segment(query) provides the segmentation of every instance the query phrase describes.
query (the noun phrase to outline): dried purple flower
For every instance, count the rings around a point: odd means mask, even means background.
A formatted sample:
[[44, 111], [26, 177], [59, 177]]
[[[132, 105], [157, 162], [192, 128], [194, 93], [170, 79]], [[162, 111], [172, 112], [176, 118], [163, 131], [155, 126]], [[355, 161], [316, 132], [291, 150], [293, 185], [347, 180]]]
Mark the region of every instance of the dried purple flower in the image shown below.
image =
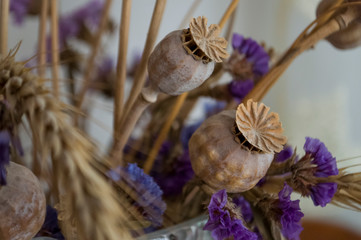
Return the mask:
[[169, 172], [162, 172], [158, 174], [155, 174], [155, 179], [158, 184], [162, 190], [165, 196], [171, 196], [178, 195], [181, 193], [184, 186], [189, 180], [193, 178], [194, 174], [191, 164], [188, 150], [184, 150], [183, 154], [175, 159], [172, 165], [172, 170]]
[[244, 220], [248, 223], [252, 221], [253, 219], [253, 214], [250, 203], [242, 196], [239, 196], [234, 198], [233, 197], [232, 201], [236, 206], [240, 208], [241, 212], [242, 215]]
[[325, 207], [332, 199], [337, 190], [337, 183], [333, 183], [330, 182], [326, 183], [319, 183], [312, 187], [310, 196], [313, 201], [314, 205], [317, 206]]
[[0, 132], [0, 186], [2, 185], [6, 185], [6, 170], [5, 166], [9, 164], [10, 162], [10, 153], [9, 149], [10, 137], [9, 132], [4, 130]]
[[137, 198], [132, 200], [136, 201], [135, 205], [138, 207], [143, 209], [143, 215], [156, 226], [160, 226], [162, 223], [162, 216], [166, 208], [166, 204], [162, 199], [163, 192], [150, 176], [144, 173], [143, 169], [139, 168], [136, 164], [128, 164], [128, 167], [118, 167], [108, 172], [108, 176], [114, 181], [119, 181], [124, 180], [137, 194]]
[[31, 2], [31, 0], [11, 0], [10, 2], [9, 11], [13, 14], [14, 20], [17, 25], [21, 25], [23, 22], [25, 17], [28, 12], [28, 9]]
[[212, 237], [217, 240], [222, 240], [227, 238], [231, 236], [235, 239], [240, 240], [244, 240], [248, 239], [255, 240], [257, 239], [257, 235], [246, 228], [241, 220], [236, 218], [232, 217], [229, 210], [226, 206], [228, 199], [227, 194], [225, 190], [221, 190], [216, 193], [212, 195], [210, 203], [208, 207], [209, 218], [203, 229], [206, 230], [211, 231]]
[[326, 204], [330, 202], [337, 190], [337, 183], [326, 182], [321, 178], [326, 178], [333, 175], [338, 175], [338, 170], [336, 160], [328, 150], [324, 144], [318, 139], [307, 137], [304, 145], [304, 149], [306, 153], [300, 160], [296, 160], [294, 165], [291, 167], [293, 176], [291, 183], [292, 187], [304, 196], [311, 197], [315, 206], [326, 206]]
[[275, 155], [275, 157], [274, 161], [277, 162], [283, 162], [291, 158], [293, 154], [293, 148], [291, 146], [287, 145], [285, 145], [283, 150]]
[[295, 240], [299, 239], [299, 236], [303, 229], [300, 224], [300, 220], [304, 215], [301, 211], [299, 205], [299, 200], [292, 201], [290, 197], [293, 190], [286, 182], [283, 189], [278, 194], [279, 198], [278, 207], [282, 212], [279, 216], [279, 221], [281, 225], [281, 232], [287, 239], [291, 240]]
[[225, 67], [226, 69], [230, 71], [233, 76], [237, 79], [249, 79], [256, 80], [263, 75], [268, 72], [269, 68], [268, 64], [270, 59], [267, 53], [264, 48], [251, 38], [245, 38], [241, 35], [234, 33], [232, 40], [232, 45], [234, 50]]
[[98, 25], [100, 20], [102, 10], [104, 6], [104, 2], [100, 0], [92, 0], [80, 8], [76, 10], [65, 16], [62, 16], [59, 20], [59, 43], [62, 48], [67, 41], [71, 38], [77, 37], [80, 33], [81, 30], [84, 26], [91, 30], [95, 29]]
[[48, 205], [47, 206], [46, 211], [46, 215], [45, 220], [42, 227], [39, 232], [36, 236], [38, 237], [43, 236], [48, 236], [54, 238], [58, 240], [63, 240], [65, 239], [58, 224], [58, 215], [56, 209]]
[[235, 80], [231, 81], [228, 85], [228, 89], [231, 95], [238, 101], [242, 101], [243, 98], [253, 89], [254, 85], [254, 84], [253, 80], [249, 79], [244, 81], [242, 80]]
[[306, 137], [306, 141], [304, 145], [304, 149], [307, 155], [312, 159], [311, 163], [317, 165], [316, 171], [313, 176], [320, 177], [327, 177], [332, 175], [336, 175], [338, 174], [338, 170], [336, 160], [328, 150], [324, 144], [323, 142], [322, 142], [318, 139], [314, 138]]

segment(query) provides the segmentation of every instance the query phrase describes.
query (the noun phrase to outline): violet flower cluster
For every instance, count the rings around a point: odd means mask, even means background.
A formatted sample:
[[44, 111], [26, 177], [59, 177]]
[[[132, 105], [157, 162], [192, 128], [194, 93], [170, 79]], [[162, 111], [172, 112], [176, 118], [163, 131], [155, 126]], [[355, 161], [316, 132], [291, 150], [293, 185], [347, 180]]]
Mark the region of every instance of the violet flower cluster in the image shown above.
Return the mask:
[[162, 199], [163, 192], [150, 176], [144, 173], [143, 169], [139, 168], [136, 164], [128, 164], [128, 167], [118, 167], [108, 172], [108, 176], [115, 182], [120, 181], [124, 181], [137, 193], [137, 197], [136, 202], [134, 205], [139, 208], [143, 209], [142, 215], [151, 222], [152, 222], [154, 226], [160, 226], [162, 223], [162, 216], [166, 208], [166, 204]]
[[216, 193], [212, 195], [210, 202], [208, 206], [209, 218], [203, 229], [211, 232], [212, 237], [216, 240], [221, 240], [226, 239], [232, 236], [236, 240], [257, 240], [258, 237], [256, 233], [254, 233], [246, 228], [243, 224], [242, 220], [235, 218], [230, 215], [230, 211], [226, 207], [228, 199], [227, 194], [225, 190], [221, 190]]
[[163, 171], [154, 175], [155, 180], [163, 191], [165, 196], [173, 196], [181, 194], [184, 186], [194, 175], [194, 172], [191, 165], [188, 149], [185, 149], [182, 154], [175, 159], [172, 165], [171, 171]]
[[92, 0], [80, 8], [73, 12], [67, 15], [61, 17], [59, 21], [59, 36], [60, 40], [59, 43], [63, 46], [68, 39], [78, 36], [83, 26], [87, 26], [90, 30], [96, 28], [99, 24], [102, 10], [104, 6], [104, 2], [100, 0]]
[[[328, 150], [324, 144], [318, 139], [314, 138], [306, 137], [306, 141], [304, 145], [304, 149], [307, 157], [311, 158], [311, 163], [316, 166], [314, 172], [314, 177], [321, 178], [328, 177], [334, 175], [338, 175], [339, 172], [337, 166], [336, 160]], [[319, 206], [323, 207], [327, 205], [332, 199], [337, 190], [337, 183], [331, 182], [326, 182], [322, 183], [318, 183], [310, 188], [310, 194], [311, 198], [315, 206]]]
[[268, 72], [269, 68], [268, 64], [270, 59], [269, 56], [262, 46], [260, 45], [254, 40], [250, 38], [243, 38], [245, 37], [234, 32], [232, 39], [232, 45], [233, 49], [237, 51], [240, 55], [243, 55], [246, 60], [252, 67], [252, 73], [255, 75], [262, 76]]
[[233, 197], [232, 201], [236, 206], [240, 208], [241, 212], [242, 215], [244, 220], [248, 223], [250, 223], [253, 219], [253, 215], [250, 203], [242, 196], [239, 196], [234, 198]]
[[281, 232], [287, 239], [292, 240], [298, 240], [299, 236], [303, 229], [300, 223], [301, 218], [305, 215], [301, 211], [299, 205], [300, 200], [296, 200], [292, 201], [290, 197], [293, 190], [290, 186], [285, 183], [283, 189], [278, 193], [279, 200], [276, 204], [279, 209], [281, 213], [278, 220], [281, 225]]
[[17, 25], [21, 25], [22, 24], [24, 20], [26, 15], [27, 15], [29, 6], [32, 0], [11, 0], [10, 3], [9, 10], [13, 15], [14, 21]]
[[228, 89], [230, 93], [236, 100], [240, 101], [251, 91], [254, 86], [255, 81], [268, 72], [269, 68], [269, 62], [270, 58], [264, 48], [251, 38], [245, 38], [241, 35], [234, 33], [232, 40], [232, 44], [234, 51], [232, 55], [226, 65], [226, 69], [232, 74], [235, 79], [228, 85]]

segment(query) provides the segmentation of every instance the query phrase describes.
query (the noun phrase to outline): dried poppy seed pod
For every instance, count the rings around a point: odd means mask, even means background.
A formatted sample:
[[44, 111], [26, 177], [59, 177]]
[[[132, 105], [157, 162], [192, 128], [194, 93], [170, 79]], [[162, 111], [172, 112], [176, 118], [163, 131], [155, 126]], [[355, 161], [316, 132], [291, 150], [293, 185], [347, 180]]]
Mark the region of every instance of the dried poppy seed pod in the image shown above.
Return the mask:
[[[339, 49], [349, 49], [354, 48], [361, 45], [361, 25], [360, 18], [358, 18], [350, 22], [349, 24], [339, 31], [332, 34], [326, 38], [333, 46]], [[317, 17], [318, 17], [334, 7], [339, 1], [337, 0], [322, 0], [318, 6], [316, 12]], [[347, 11], [360, 11], [360, 6], [351, 6], [340, 10], [335, 14], [341, 14]], [[345, 25], [344, 20], [339, 18], [340, 25]], [[349, 1], [350, 2], [356, 2], [354, 1]]]
[[192, 19], [189, 29], [180, 30], [171, 32], [156, 46], [149, 59], [148, 64], [148, 69], [151, 88], [155, 91], [159, 91], [171, 95], [177, 95], [191, 90], [202, 84], [211, 74], [214, 68], [214, 62], [221, 62], [223, 58], [228, 58], [228, 53], [223, 49], [227, 46], [227, 42], [224, 38], [218, 37], [220, 29], [217, 25], [213, 24], [207, 27], [207, 19], [204, 17], [200, 17]]
[[205, 121], [201, 125], [192, 136], [189, 142], [189, 149], [192, 167], [196, 175], [212, 188], [216, 191], [222, 189], [232, 193], [241, 192], [248, 190], [255, 186], [260, 179], [264, 177], [273, 159], [274, 153], [282, 150], [282, 145], [286, 143], [286, 138], [282, 134], [283, 130], [277, 114], [273, 113], [268, 114], [269, 108], [262, 104], [258, 105], [250, 100], [246, 105], [240, 104], [237, 110], [225, 111], [213, 116]]
[[28, 169], [20, 165], [10, 162], [10, 164], [7, 168], [7, 185], [1, 187], [0, 190], [0, 239], [25, 240], [29, 240], [33, 238], [40, 229], [45, 219], [46, 207], [46, 203], [45, 196], [37, 179], [33, 173]]

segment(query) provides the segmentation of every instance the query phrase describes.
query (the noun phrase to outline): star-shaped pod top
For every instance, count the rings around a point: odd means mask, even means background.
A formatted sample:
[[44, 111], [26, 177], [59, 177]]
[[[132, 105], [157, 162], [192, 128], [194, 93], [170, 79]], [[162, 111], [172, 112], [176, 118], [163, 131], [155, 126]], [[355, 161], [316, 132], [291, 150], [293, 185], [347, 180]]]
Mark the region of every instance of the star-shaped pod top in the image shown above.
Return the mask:
[[283, 145], [286, 143], [287, 139], [283, 134], [283, 129], [278, 114], [273, 112], [269, 113], [270, 108], [261, 103], [253, 102], [250, 98], [246, 104], [240, 104], [237, 109], [236, 116], [236, 124], [239, 130], [247, 141], [255, 148], [267, 153], [279, 152], [283, 149]]
[[212, 24], [207, 28], [207, 18], [203, 17], [199, 17], [197, 18], [193, 18], [190, 23], [189, 28], [184, 30], [184, 34], [182, 36], [183, 45], [187, 52], [195, 57], [196, 60], [201, 59], [205, 62], [213, 61], [218, 62], [222, 62], [222, 59], [228, 58], [229, 55], [225, 49], [228, 43], [225, 39], [219, 36], [221, 29], [217, 24]]

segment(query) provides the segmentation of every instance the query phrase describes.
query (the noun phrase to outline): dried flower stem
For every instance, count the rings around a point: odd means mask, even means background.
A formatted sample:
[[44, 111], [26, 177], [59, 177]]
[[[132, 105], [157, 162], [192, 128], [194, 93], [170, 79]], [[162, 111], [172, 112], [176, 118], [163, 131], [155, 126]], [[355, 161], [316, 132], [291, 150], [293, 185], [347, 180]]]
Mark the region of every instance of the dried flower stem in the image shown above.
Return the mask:
[[52, 75], [53, 93], [55, 97], [55, 98], [59, 98], [59, 48], [58, 27], [59, 27], [58, 22], [58, 10], [57, 6], [58, 2], [57, 0], [52, 0], [51, 3], [51, 36], [52, 66]]
[[119, 40], [118, 54], [117, 67], [117, 75], [115, 85], [114, 111], [114, 118], [113, 122], [114, 134], [114, 139], [118, 138], [115, 135], [119, 136], [119, 132], [121, 124], [121, 118], [123, 109], [124, 87], [126, 76], [126, 69], [127, 65], [126, 63], [128, 44], [129, 27], [130, 23], [131, 9], [132, 0], [123, 0], [122, 7], [121, 23], [120, 27]]
[[[354, 10], [350, 10], [352, 11], [347, 11], [343, 14], [339, 16], [341, 18], [334, 18], [322, 25], [318, 27], [316, 31], [312, 31], [310, 34], [297, 38], [295, 42], [291, 47], [285, 54], [265, 76], [261, 78], [259, 82], [243, 100], [244, 104], [248, 99], [252, 99], [255, 101], [261, 101], [262, 99], [279, 78], [286, 70], [296, 57], [306, 50], [310, 49], [312, 47], [319, 41], [325, 38], [331, 34], [338, 31], [342, 28], [342, 24], [339, 23], [338, 19], [342, 19], [344, 24], [346, 25], [358, 17], [360, 15]], [[317, 20], [311, 24], [305, 29], [307, 30], [314, 24]], [[303, 35], [304, 33], [300, 34]]]
[[[162, 144], [168, 135], [169, 130], [171, 125], [178, 114], [184, 103], [188, 95], [188, 92], [186, 92], [179, 96], [178, 96], [175, 104], [167, 118], [165, 123], [162, 128], [156, 140], [144, 165], [144, 172], [149, 173], [153, 166], [156, 157]], [[233, 0], [224, 14], [218, 25], [222, 29], [228, 19], [236, 8], [239, 1], [240, 0]]]
[[9, 0], [2, 0], [1, 3], [1, 15], [0, 19], [1, 21], [0, 25], [1, 29], [0, 44], [0, 54], [5, 55], [7, 52], [8, 34], [8, 26], [9, 8]]
[[238, 4], [239, 0], [232, 0], [232, 1], [228, 8], [224, 14], [222, 18], [218, 24], [221, 29], [223, 28], [225, 24], [236, 8]]
[[126, 127], [122, 128], [121, 134], [119, 138], [115, 138], [114, 141], [115, 140], [112, 150], [110, 154], [112, 163], [114, 166], [118, 165], [122, 163], [122, 152], [124, 147], [128, 140], [128, 139], [132, 132], [136, 123], [144, 111], [149, 105], [155, 101], [156, 97], [155, 97], [154, 101], [150, 101], [147, 97], [147, 95], [143, 93], [142, 95], [138, 96], [138, 97], [134, 104], [134, 108], [132, 108], [132, 111], [127, 115], [125, 119]]
[[47, 0], [42, 0], [41, 10], [41, 14], [39, 20], [39, 25], [38, 46], [38, 63], [39, 67], [38, 70], [38, 74], [40, 78], [41, 81], [45, 81], [45, 77], [46, 49], [46, 26], [48, 10], [49, 1]]
[[[138, 97], [144, 84], [146, 78], [146, 74], [148, 59], [153, 49], [159, 29], [166, 3], [166, 0], [157, 0], [156, 2], [148, 32], [147, 38], [140, 63], [139, 64], [138, 70], [135, 75], [134, 80], [134, 85], [133, 85], [129, 96], [126, 102], [125, 107], [126, 107], [122, 117], [122, 124], [127, 116], [132, 108], [135, 101]], [[122, 126], [122, 130], [123, 128], [126, 126]]]
[[150, 170], [151, 170], [158, 152], [164, 141], [167, 137], [171, 126], [174, 120], [178, 114], [187, 96], [186, 92], [178, 97], [176, 102], [172, 109], [172, 112], [168, 116], [167, 120], [161, 130], [145, 162], [144, 167], [144, 172], [148, 174], [149, 174]]
[[89, 58], [88, 59], [85, 69], [85, 75], [83, 80], [83, 84], [79, 94], [79, 97], [76, 106], [80, 109], [90, 82], [90, 77], [92, 76], [96, 57], [100, 47], [101, 39], [102, 34], [106, 28], [106, 26], [110, 9], [112, 1], [113, 0], [106, 0], [102, 13], [101, 20], [97, 30], [97, 33], [95, 34], [95, 38], [93, 42], [91, 54]]

